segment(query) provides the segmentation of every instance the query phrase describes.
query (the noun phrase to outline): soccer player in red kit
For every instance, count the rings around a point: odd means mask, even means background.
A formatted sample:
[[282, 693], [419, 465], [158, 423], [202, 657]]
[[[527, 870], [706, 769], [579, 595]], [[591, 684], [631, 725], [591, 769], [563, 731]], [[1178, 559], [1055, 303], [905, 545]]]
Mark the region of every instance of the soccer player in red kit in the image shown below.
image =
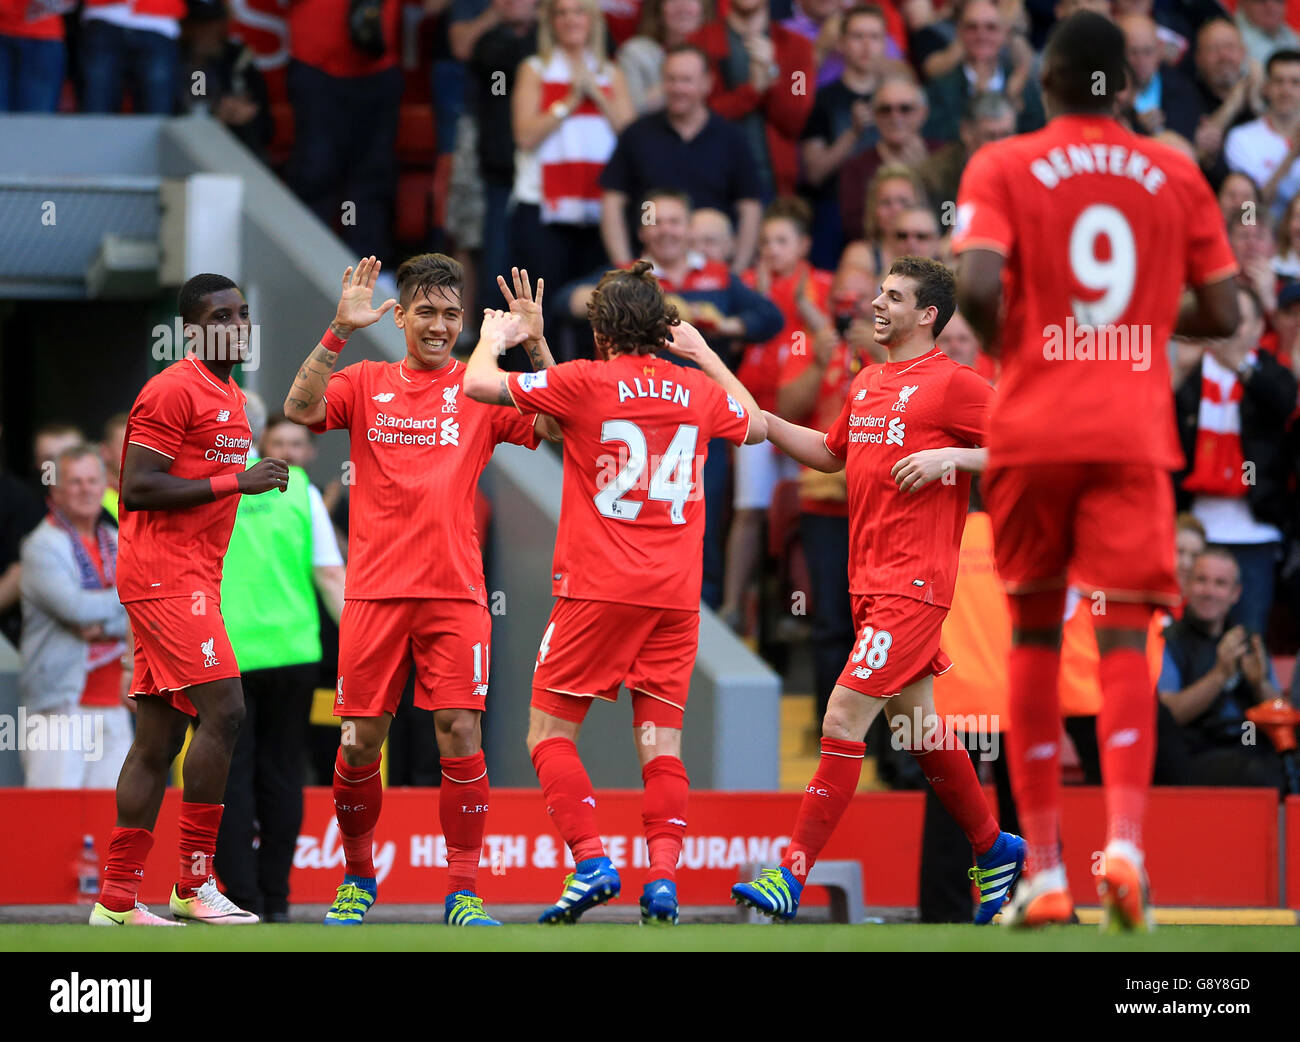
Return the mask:
[[[787, 851], [779, 866], [732, 888], [733, 899], [779, 920], [793, 920], [809, 873], [856, 791], [869, 727], [882, 709], [890, 720], [895, 736], [916, 758], [935, 793], [969, 839], [977, 860], [971, 874], [981, 889], [975, 922], [991, 922], [1015, 884], [1024, 861], [1024, 842], [1013, 834], [1001, 832], [990, 810], [965, 747], [935, 713], [932, 678], [953, 665], [940, 647], [941, 627], [951, 604], [972, 473], [982, 469], [984, 436], [994, 391], [974, 370], [954, 363], [934, 343], [955, 310], [954, 276], [940, 263], [917, 257], [895, 259], [874, 302], [875, 341], [886, 349], [887, 362], [866, 366], [854, 377], [840, 414], [826, 434], [767, 415], [769, 439], [801, 464], [824, 472], [847, 471], [850, 532], [849, 585], [857, 643], [836, 683], [823, 719], [820, 763], [804, 794]], [[908, 734], [919, 717], [922, 732]]]
[[[1166, 349], [1171, 333], [1223, 337], [1235, 328], [1234, 262], [1214, 197], [1195, 163], [1171, 147], [1126, 131], [1112, 116], [1126, 79], [1123, 33], [1104, 16], [1080, 11], [1057, 25], [1046, 48], [1041, 79], [1051, 121], [1043, 130], [986, 146], [973, 155], [960, 185], [954, 243], [959, 256], [959, 307], [986, 346], [1001, 353], [1002, 374], [988, 438], [989, 464], [981, 487], [994, 528], [996, 565], [1009, 594], [1012, 617], [1008, 751], [1017, 807], [1029, 847], [1026, 878], [1003, 920], [1013, 926], [1070, 921], [1073, 906], [1059, 852], [1060, 811], [1058, 673], [1067, 583], [1094, 599], [1103, 706], [1097, 720], [1108, 820], [1105, 857], [1097, 877], [1105, 921], [1114, 928], [1144, 929], [1149, 913], [1141, 830], [1153, 767], [1156, 705], [1144, 652], [1151, 613], [1179, 598], [1174, 571], [1174, 507], [1169, 472], [1180, 466]], [[1180, 310], [1184, 283], [1195, 291]]]
[[[449, 866], [444, 921], [453, 926], [496, 926], [475, 892], [490, 789], [481, 741], [481, 716], [489, 684], [491, 624], [473, 506], [476, 484], [496, 445], [505, 441], [534, 448], [547, 422], [485, 407], [461, 394], [466, 366], [450, 355], [462, 328], [463, 270], [458, 262], [442, 254], [423, 254], [404, 261], [396, 275], [399, 300], [388, 299], [377, 309], [370, 303], [381, 264], [370, 256], [346, 271], [335, 319], [303, 366], [285, 402], [285, 415], [316, 430], [346, 429], [351, 437], [350, 540], [344, 607], [341, 619], [336, 713], [343, 721], [333, 785], [336, 815], [345, 851], [345, 876], [325, 920], [327, 925], [359, 925], [378, 894], [372, 842], [382, 803], [380, 752], [413, 663], [416, 672], [415, 705], [433, 711], [443, 777], [438, 804]], [[362, 361], [333, 372], [350, 333], [378, 321], [392, 307], [407, 350], [401, 362]], [[516, 272], [515, 297], [500, 283], [520, 321], [529, 354], [539, 368], [550, 363], [538, 304]]]
[[[576, 862], [557, 903], [540, 916], [543, 923], [574, 922], [588, 909], [619, 895], [620, 877], [604, 849], [597, 825], [595, 795], [575, 744], [592, 700], [616, 701], [621, 683], [629, 687], [644, 785], [643, 818], [651, 877], [640, 900], [643, 923], [677, 923], [676, 868], [685, 832], [688, 778], [681, 760], [682, 724], [698, 642], [705, 514], [701, 478], [711, 436], [754, 445], [766, 436], [766, 426], [752, 397], [691, 325], [679, 322], [675, 307], [667, 303], [649, 262], [637, 261], [630, 269], [605, 273], [587, 306], [600, 361], [575, 360], [535, 374], [502, 373], [495, 356], [522, 335], [511, 317], [489, 311], [466, 376], [466, 393], [477, 399], [554, 417], [564, 434], [563, 498], [553, 568], [554, 607], [539, 648], [533, 683], [528, 745], [552, 819]], [[694, 370], [655, 356], [665, 347], [700, 366]]]
[[135, 736], [117, 783], [117, 821], [110, 840], [99, 899], [90, 913], [90, 925], [177, 925], [150, 912], [136, 898], [171, 763], [181, 749], [189, 724], [195, 730], [184, 761], [178, 875], [169, 906], [176, 919], [224, 925], [257, 923], [258, 917], [237, 907], [216, 889], [212, 869], [230, 760], [245, 710], [240, 674], [219, 610], [222, 567], [241, 493], [256, 494], [287, 487], [289, 469], [283, 460], [268, 458], [245, 470], [251, 438], [242, 391], [230, 377], [234, 364], [247, 358], [248, 306], [233, 280], [216, 273], [192, 277], [180, 291], [178, 306], [190, 352], [146, 383], [130, 411], [123, 442], [117, 587], [130, 620], [134, 646]]

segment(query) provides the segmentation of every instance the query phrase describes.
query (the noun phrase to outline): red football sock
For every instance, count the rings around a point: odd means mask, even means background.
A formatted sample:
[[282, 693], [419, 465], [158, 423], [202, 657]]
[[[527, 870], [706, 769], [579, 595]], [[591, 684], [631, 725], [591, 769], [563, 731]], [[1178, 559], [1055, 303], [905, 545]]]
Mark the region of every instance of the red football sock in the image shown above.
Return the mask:
[[218, 832], [224, 805], [182, 802], [179, 823], [179, 869], [176, 888], [179, 899], [189, 899], [212, 876]]
[[131, 910], [135, 905], [146, 859], [152, 847], [154, 838], [150, 830], [141, 828], [128, 828], [117, 826], [112, 831], [103, 872], [99, 901], [105, 908], [118, 913]]
[[333, 793], [336, 815], [345, 853], [345, 870], [347, 874], [367, 878], [374, 878], [376, 874], [372, 860], [374, 831], [381, 812], [383, 792], [380, 770], [381, 757], [370, 764], [353, 767], [346, 764], [341, 747], [337, 753], [333, 783]]
[[689, 786], [688, 775], [681, 760], [674, 756], [660, 755], [650, 760], [642, 769], [644, 791], [642, 818], [649, 856], [649, 880], [674, 879], [686, 829], [686, 814]]
[[464, 890], [475, 891], [488, 809], [489, 785], [485, 756], [481, 750], [470, 756], [441, 759], [442, 782], [439, 801], [440, 819], [446, 843], [449, 873], [447, 894]]
[[1143, 817], [1154, 765], [1156, 708], [1154, 688], [1144, 652], [1121, 647], [1100, 657], [1100, 675], [1102, 706], [1096, 722], [1108, 818], [1108, 840], [1126, 840], [1141, 850]]
[[821, 756], [816, 773], [805, 790], [794, 828], [791, 842], [781, 863], [802, 883], [806, 881], [815, 861], [837, 825], [856, 790], [866, 749], [865, 743], [824, 737], [821, 741]]
[[596, 822], [594, 790], [572, 740], [557, 736], [535, 745], [531, 755], [553, 823], [570, 849], [575, 862], [606, 856]]
[[1027, 865], [1032, 873], [1047, 870], [1059, 865], [1060, 771], [1060, 738], [1062, 726], [1059, 707], [1058, 679], [1060, 655], [1058, 650], [1037, 645], [1014, 645], [1011, 650], [1009, 662], [1009, 712], [1011, 725], [1007, 740], [1014, 796], [1028, 851]]
[[932, 743], [927, 733], [927, 743], [937, 746], [928, 751], [923, 747], [910, 750], [941, 803], [962, 829], [978, 857], [987, 852], [997, 841], [1000, 831], [992, 815], [969, 755], [960, 741], [952, 748], [945, 722], [939, 717], [939, 726]]

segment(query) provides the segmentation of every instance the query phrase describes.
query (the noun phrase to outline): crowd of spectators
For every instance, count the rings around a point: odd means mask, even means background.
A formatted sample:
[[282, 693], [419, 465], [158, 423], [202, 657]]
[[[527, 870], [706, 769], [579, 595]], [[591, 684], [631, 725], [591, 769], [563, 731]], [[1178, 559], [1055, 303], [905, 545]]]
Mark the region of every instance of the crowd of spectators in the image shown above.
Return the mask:
[[[1177, 726], [1195, 733], [1223, 704], [1167, 686], [1209, 669], [1225, 685], [1227, 633], [1241, 663], [1233, 691], [1271, 692], [1260, 654], [1294, 654], [1300, 613], [1300, 438], [1296, 427], [1300, 275], [1300, 4], [1273, 0], [1027, 0], [492, 0], [289, 0], [287, 66], [278, 70], [252, 49], [220, 0], [84, 0], [83, 4], [0, 1], [0, 110], [162, 113], [208, 112], [269, 164], [356, 254], [378, 254], [390, 270], [408, 253], [436, 247], [458, 255], [470, 274], [465, 313], [498, 300], [494, 277], [514, 263], [546, 278], [548, 333], [561, 359], [591, 352], [585, 305], [602, 269], [647, 257], [684, 316], [701, 328], [766, 407], [805, 424], [828, 425], [856, 369], [881, 357], [872, 337], [870, 301], [891, 260], [906, 253], [946, 260], [962, 169], [981, 145], [1044, 125], [1038, 78], [1040, 49], [1054, 21], [1084, 6], [1112, 16], [1124, 32], [1132, 75], [1116, 116], [1133, 131], [1176, 147], [1195, 160], [1217, 192], [1222, 210], [1203, 219], [1225, 221], [1240, 269], [1242, 327], [1224, 342], [1171, 341], [1172, 388], [1187, 467], [1175, 477], [1179, 503], [1213, 552], [1186, 564], [1189, 585], [1227, 585], [1217, 601], [1204, 593], [1178, 639], [1200, 625], [1217, 658], [1198, 646], [1162, 679], [1162, 697]], [[779, 665], [791, 635], [810, 640], [817, 694], [823, 706], [847, 645], [845, 487], [803, 472], [763, 445], [733, 453], [712, 445], [706, 475], [705, 602]], [[425, 173], [438, 196], [414, 234], [399, 201], [413, 136], [431, 140]], [[996, 384], [998, 369], [957, 314], [940, 346]], [[50, 427], [39, 432], [37, 465], [57, 457], [81, 432]], [[16, 636], [17, 581], [0, 569], [0, 624]], [[6, 534], [6, 569], [17, 559], [16, 535]], [[104, 451], [110, 490], [117, 456]]]

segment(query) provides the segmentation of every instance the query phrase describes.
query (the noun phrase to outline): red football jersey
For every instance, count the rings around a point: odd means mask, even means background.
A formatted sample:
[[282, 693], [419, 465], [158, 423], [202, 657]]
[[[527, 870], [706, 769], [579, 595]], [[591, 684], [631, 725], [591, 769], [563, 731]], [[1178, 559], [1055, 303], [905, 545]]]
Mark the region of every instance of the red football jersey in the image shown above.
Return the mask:
[[619, 355], [607, 362], [573, 361], [533, 374], [509, 374], [509, 388], [521, 413], [547, 412], [559, 422], [564, 434], [564, 474], [562, 508], [554, 558], [553, 593], [557, 597], [618, 602], [656, 608], [698, 610], [700, 603], [704, 522], [702, 471], [710, 438], [722, 437], [741, 445], [750, 429], [748, 412], [702, 372], [655, 356]]
[[[179, 478], [199, 480], [245, 471], [252, 438], [244, 407], [245, 395], [232, 379], [222, 382], [194, 358], [184, 358], [148, 380], [130, 411], [124, 438], [123, 461], [128, 447], [134, 443], [172, 459], [168, 473]], [[239, 503], [239, 495], [229, 495], [204, 504], [177, 510], [128, 510], [124, 501], [119, 504], [119, 551], [117, 581], [121, 602], [167, 597], [191, 597], [198, 592], [219, 601], [223, 562]]]
[[918, 358], [902, 362], [869, 365], [856, 376], [838, 418], [825, 436], [826, 448], [846, 462], [850, 524], [850, 592], [854, 594], [899, 594], [943, 607], [951, 606], [962, 532], [967, 514], [970, 476], [957, 470], [951, 485], [938, 480], [916, 492], [900, 492], [890, 472], [901, 458], [923, 449], [984, 445], [988, 416], [996, 392], [971, 368], [954, 363], [936, 347]]
[[475, 519], [475, 488], [495, 446], [503, 441], [535, 448], [538, 442], [531, 418], [469, 399], [460, 392], [466, 366], [456, 359], [433, 373], [408, 370], [401, 362], [384, 363], [366, 360], [333, 373], [326, 390], [327, 419], [313, 430], [346, 429], [350, 432], [349, 549], [345, 591], [346, 599], [423, 598], [464, 599], [486, 604], [482, 554]]
[[991, 465], [1039, 462], [1131, 462], [1175, 469], [1182, 465], [1176, 434], [1167, 352], [1184, 284], [1198, 286], [1227, 277], [1237, 270], [1214, 196], [1197, 166], [1176, 150], [1130, 132], [1108, 117], [1062, 116], [1040, 131], [985, 145], [971, 158], [960, 183], [953, 250], [988, 249], [1004, 256], [1004, 317], [998, 403], [988, 432]]

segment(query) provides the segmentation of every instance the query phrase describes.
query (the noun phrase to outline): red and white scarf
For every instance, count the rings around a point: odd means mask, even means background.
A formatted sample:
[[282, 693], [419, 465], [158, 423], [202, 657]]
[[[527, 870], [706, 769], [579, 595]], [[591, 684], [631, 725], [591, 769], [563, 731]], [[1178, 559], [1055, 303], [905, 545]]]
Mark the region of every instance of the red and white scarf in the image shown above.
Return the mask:
[[1198, 414], [1198, 429], [1194, 452], [1193, 469], [1184, 482], [1184, 489], [1189, 492], [1230, 498], [1245, 496], [1247, 489], [1243, 476], [1244, 455], [1241, 441], [1240, 410], [1243, 388], [1236, 372], [1225, 367], [1207, 352], [1203, 357], [1201, 371], [1201, 393]]
[[[541, 218], [543, 222], [588, 225], [599, 224], [602, 191], [597, 179], [613, 152], [617, 139], [612, 127], [595, 103], [584, 95], [580, 103], [536, 149], [541, 178]], [[563, 102], [570, 92], [572, 80], [569, 64], [563, 52], [557, 50], [541, 71], [541, 109], [546, 112], [555, 102]], [[595, 57], [587, 54], [586, 58], [602, 94], [609, 98], [612, 92], [612, 81], [607, 71], [598, 68]]]

